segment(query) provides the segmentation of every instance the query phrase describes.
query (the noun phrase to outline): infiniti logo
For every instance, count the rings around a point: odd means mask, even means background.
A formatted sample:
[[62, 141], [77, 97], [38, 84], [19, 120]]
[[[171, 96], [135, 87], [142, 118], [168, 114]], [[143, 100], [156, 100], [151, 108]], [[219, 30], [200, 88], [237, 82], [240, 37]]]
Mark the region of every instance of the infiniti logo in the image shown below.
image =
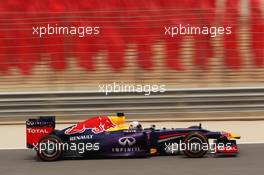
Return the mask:
[[120, 138], [118, 142], [119, 142], [120, 145], [125, 146], [131, 146], [135, 144], [136, 143], [136, 139], [133, 137], [123, 137], [121, 138]]

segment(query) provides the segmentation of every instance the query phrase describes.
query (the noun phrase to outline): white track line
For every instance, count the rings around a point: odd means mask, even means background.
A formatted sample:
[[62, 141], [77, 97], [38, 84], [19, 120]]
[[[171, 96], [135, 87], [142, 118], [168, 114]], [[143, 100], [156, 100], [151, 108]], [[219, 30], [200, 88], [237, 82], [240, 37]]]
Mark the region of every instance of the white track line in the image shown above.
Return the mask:
[[259, 141], [261, 142], [236, 142], [239, 144], [264, 144], [264, 141]]
[[0, 150], [23, 150], [28, 148], [25, 147], [16, 147], [12, 148], [0, 148]]
[[[0, 148], [0, 150], [23, 150], [28, 148], [25, 147], [16, 147], [12, 148]], [[264, 141], [259, 141], [261, 142], [238, 142], [238, 144], [264, 144]]]

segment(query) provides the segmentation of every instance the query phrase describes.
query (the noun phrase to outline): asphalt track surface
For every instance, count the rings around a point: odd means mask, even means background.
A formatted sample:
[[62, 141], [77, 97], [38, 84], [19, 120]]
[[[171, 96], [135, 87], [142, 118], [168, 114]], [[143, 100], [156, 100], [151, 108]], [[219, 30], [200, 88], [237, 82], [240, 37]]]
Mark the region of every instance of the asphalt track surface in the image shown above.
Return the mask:
[[36, 175], [76, 175], [80, 174], [85, 175], [157, 175], [171, 175], [175, 174], [186, 175], [184, 174], [193, 175], [262, 175], [264, 171], [264, 144], [248, 144], [246, 145], [240, 145], [240, 153], [238, 157], [227, 157], [215, 158], [208, 156], [204, 158], [196, 159], [192, 159], [181, 156], [167, 156], [146, 158], [120, 159], [91, 159], [65, 160], [54, 162], [42, 162], [36, 158], [34, 152], [30, 150], [0, 150], [0, 175], [29, 175], [27, 174]]

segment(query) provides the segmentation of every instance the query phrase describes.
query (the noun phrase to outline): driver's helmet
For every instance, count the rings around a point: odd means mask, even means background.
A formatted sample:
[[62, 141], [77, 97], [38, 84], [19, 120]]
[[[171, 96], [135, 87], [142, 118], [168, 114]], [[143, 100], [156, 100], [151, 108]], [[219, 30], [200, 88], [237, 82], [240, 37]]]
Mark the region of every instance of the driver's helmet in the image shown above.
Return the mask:
[[138, 121], [134, 121], [130, 123], [129, 128], [132, 129], [142, 129], [142, 126]]

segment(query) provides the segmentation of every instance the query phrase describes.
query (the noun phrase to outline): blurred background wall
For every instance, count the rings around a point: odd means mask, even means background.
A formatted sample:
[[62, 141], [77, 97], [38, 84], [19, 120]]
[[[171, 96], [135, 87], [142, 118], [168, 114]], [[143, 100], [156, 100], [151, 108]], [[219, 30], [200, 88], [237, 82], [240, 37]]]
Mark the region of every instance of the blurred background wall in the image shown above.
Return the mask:
[[[22, 1], [18, 0], [7, 1], [1, 0], [0, 8], [0, 92], [18, 92], [71, 90], [98, 90], [98, 84], [115, 82], [146, 83], [165, 84], [169, 88], [208, 87], [255, 86], [262, 86], [264, 82], [264, 41], [263, 37], [264, 31], [264, 0], [207, 0], [203, 1], [191, 0], [165, 0], [118, 1], [92, 0], [88, 1], [58, 0], [37, 1], [31, 0]], [[32, 26], [43, 26], [48, 24], [65, 26], [98, 25], [101, 29], [101, 34], [96, 37], [87, 37], [81, 38], [74, 36], [47, 36], [40, 38], [32, 34]], [[171, 38], [164, 35], [164, 26], [180, 24], [184, 25], [205, 26], [232, 26], [232, 35], [219, 35], [215, 37], [206, 36], [194, 36], [190, 35]]]

